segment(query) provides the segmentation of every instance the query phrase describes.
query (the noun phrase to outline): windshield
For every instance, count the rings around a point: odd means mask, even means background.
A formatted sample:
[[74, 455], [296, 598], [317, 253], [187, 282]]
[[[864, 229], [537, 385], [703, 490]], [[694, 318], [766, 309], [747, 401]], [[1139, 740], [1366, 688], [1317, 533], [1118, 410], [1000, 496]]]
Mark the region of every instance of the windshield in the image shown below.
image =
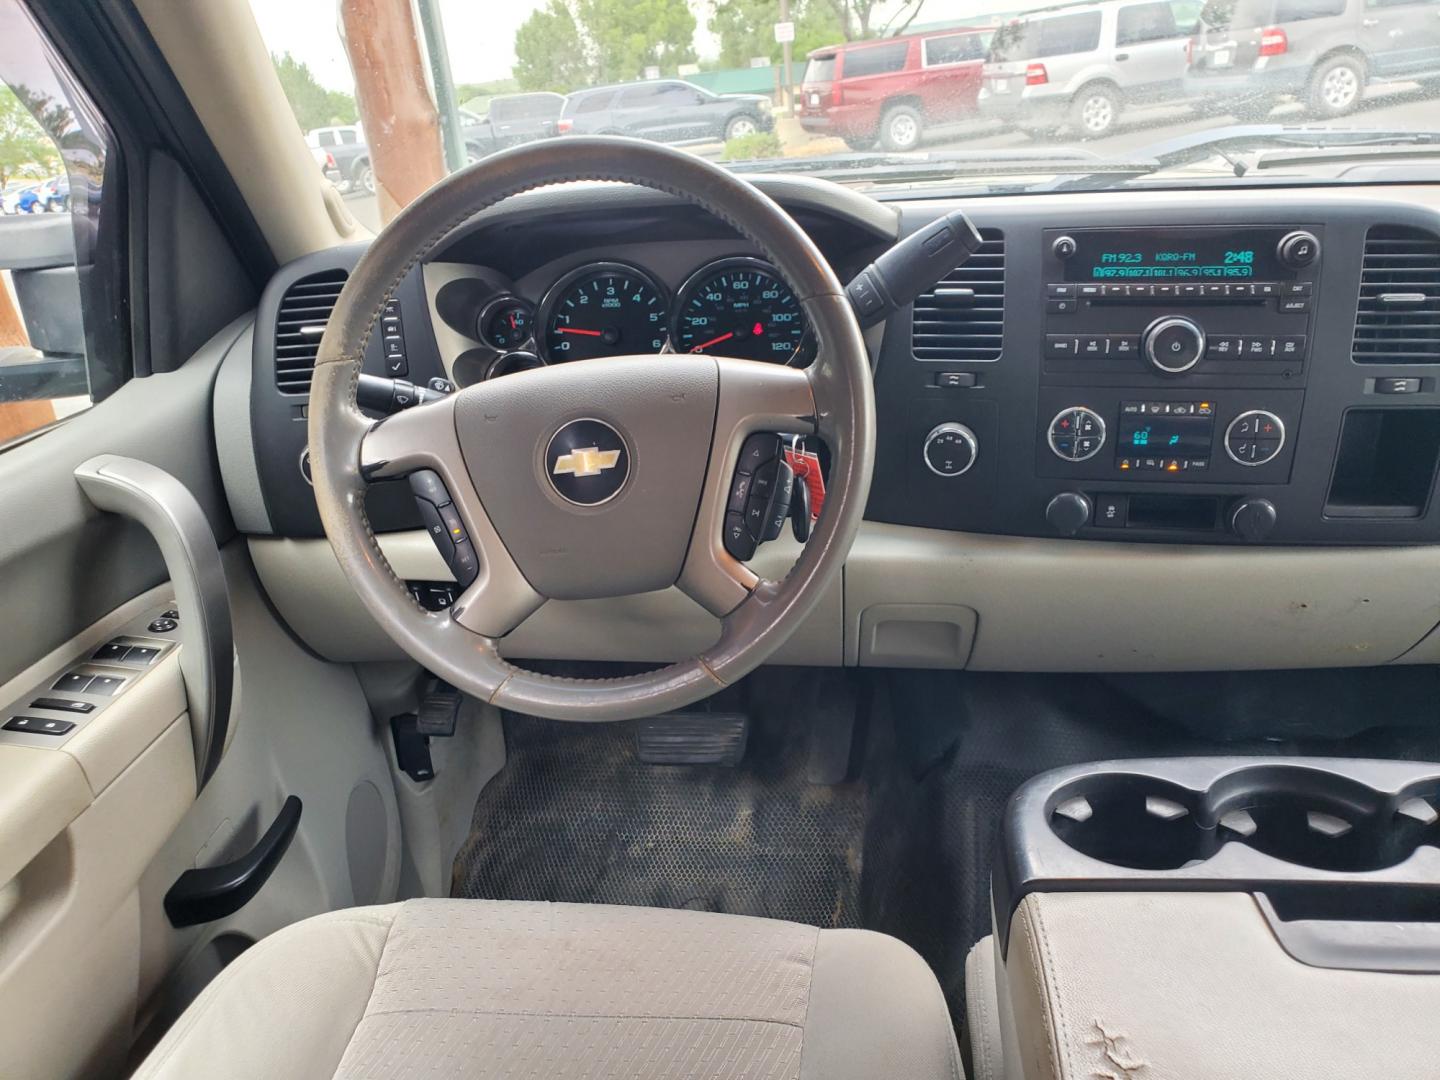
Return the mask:
[[[1409, 183], [1439, 175], [1440, 149], [1423, 137], [1440, 127], [1440, 0], [1107, 0], [1062, 4], [996, 0], [790, 0], [786, 21], [771, 0], [517, 0], [503, 5], [447, 0], [251, 0], [258, 24], [318, 168], [344, 193], [355, 215], [375, 228], [444, 172], [533, 140], [614, 133], [672, 144], [740, 171], [805, 172], [878, 192], [980, 191], [1163, 185], [1375, 181], [1403, 169]], [[1342, 148], [1333, 133], [1353, 133]]]

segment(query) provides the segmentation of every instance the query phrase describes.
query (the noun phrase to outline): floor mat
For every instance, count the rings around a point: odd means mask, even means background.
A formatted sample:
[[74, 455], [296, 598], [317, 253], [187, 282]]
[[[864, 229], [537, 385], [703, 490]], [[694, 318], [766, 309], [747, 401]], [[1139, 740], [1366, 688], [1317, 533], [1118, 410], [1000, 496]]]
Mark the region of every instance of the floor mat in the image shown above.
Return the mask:
[[859, 887], [867, 794], [864, 782], [814, 786], [806, 781], [808, 750], [805, 725], [786, 722], [783, 701], [772, 701], [769, 708], [754, 713], [746, 759], [736, 768], [646, 765], [635, 758], [632, 724], [569, 724], [506, 713], [507, 766], [483, 791], [476, 808], [472, 834], [456, 860], [452, 895], [470, 898], [528, 899], [692, 908], [779, 918], [825, 927], [860, 926]]

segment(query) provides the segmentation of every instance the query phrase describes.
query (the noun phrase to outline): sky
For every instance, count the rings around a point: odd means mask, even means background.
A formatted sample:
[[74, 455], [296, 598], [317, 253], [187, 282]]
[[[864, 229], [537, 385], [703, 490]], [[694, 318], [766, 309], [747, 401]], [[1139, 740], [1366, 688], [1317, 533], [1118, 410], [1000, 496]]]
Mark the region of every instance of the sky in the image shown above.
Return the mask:
[[[512, 46], [516, 30], [546, 0], [439, 0], [449, 50], [452, 75], [458, 83], [484, 82], [508, 77], [514, 62]], [[288, 52], [308, 65], [318, 81], [329, 89], [352, 91], [353, 79], [338, 33], [338, 0], [250, 0], [267, 47], [274, 53]], [[1022, 5], [1022, 0], [926, 0], [917, 22], [962, 21], [981, 10], [1011, 10]], [[696, 51], [702, 58], [718, 54], [718, 43], [705, 27], [711, 10], [708, 0], [689, 0], [697, 20]], [[880, 21], [900, 3], [891, 0], [881, 8]]]

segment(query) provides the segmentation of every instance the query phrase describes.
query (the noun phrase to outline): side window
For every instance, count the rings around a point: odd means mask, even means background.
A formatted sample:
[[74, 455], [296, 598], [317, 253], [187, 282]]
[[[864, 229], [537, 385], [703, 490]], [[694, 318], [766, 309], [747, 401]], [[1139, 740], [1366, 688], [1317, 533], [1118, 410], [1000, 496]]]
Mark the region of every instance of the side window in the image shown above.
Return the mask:
[[1118, 46], [1139, 44], [1170, 39], [1180, 36], [1176, 23], [1173, 9], [1168, 0], [1133, 5], [1119, 9], [1117, 16], [1117, 27], [1116, 42]]
[[621, 109], [636, 109], [653, 107], [660, 104], [664, 93], [664, 87], [653, 85], [638, 85], [620, 92], [618, 104]]
[[1344, 13], [1347, 0], [1277, 0], [1275, 12], [1275, 21], [1279, 23], [1297, 22], [1321, 18], [1338, 16]]
[[358, 132], [353, 129], [343, 129], [339, 134], [340, 142], [345, 145], [353, 145], [358, 143]]
[[574, 109], [574, 113], [578, 114], [595, 113], [603, 111], [608, 107], [614, 96], [612, 93], [597, 93], [582, 98]]
[[332, 130], [323, 130], [318, 133], [318, 143], [323, 149], [337, 145], [336, 133]]
[[909, 47], [909, 42], [899, 42], [891, 44], [862, 47], [846, 50], [843, 72], [845, 78], [849, 78], [878, 75], [896, 72], [904, 68]]
[[0, 445], [82, 411], [115, 390], [130, 374], [130, 362], [122, 347], [96, 349], [87, 328], [111, 334], [118, 320], [114, 311], [98, 311], [99, 298], [120, 291], [113, 281], [107, 286], [91, 273], [101, 241], [100, 216], [109, 137], [100, 117], [17, 0], [0, 0], [0, 181], [0, 413]]
[[1032, 57], [1037, 59], [1093, 51], [1098, 48], [1101, 28], [1101, 12], [1094, 11], [1050, 18], [1039, 22], [1040, 42]]
[[1171, 5], [1176, 26], [1181, 36], [1188, 36], [1198, 32], [1203, 0], [1177, 0]]
[[659, 97], [658, 104], [665, 106], [690, 106], [703, 103], [705, 99], [697, 89], [684, 83], [668, 83], [662, 85]]
[[926, 39], [923, 44], [923, 54], [924, 66], [928, 67], [974, 61], [983, 59], [984, 51], [980, 35], [976, 34], [964, 34]]

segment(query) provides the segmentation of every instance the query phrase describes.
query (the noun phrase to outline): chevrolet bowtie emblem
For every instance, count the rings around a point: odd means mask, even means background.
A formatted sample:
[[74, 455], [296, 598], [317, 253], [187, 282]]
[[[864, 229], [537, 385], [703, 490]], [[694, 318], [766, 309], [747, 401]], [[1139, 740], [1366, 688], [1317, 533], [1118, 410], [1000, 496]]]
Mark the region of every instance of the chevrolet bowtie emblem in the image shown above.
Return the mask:
[[600, 451], [595, 445], [587, 448], [578, 448], [557, 458], [552, 470], [554, 475], [572, 475], [578, 478], [596, 476], [607, 470], [614, 468], [618, 464], [621, 453], [620, 449]]

